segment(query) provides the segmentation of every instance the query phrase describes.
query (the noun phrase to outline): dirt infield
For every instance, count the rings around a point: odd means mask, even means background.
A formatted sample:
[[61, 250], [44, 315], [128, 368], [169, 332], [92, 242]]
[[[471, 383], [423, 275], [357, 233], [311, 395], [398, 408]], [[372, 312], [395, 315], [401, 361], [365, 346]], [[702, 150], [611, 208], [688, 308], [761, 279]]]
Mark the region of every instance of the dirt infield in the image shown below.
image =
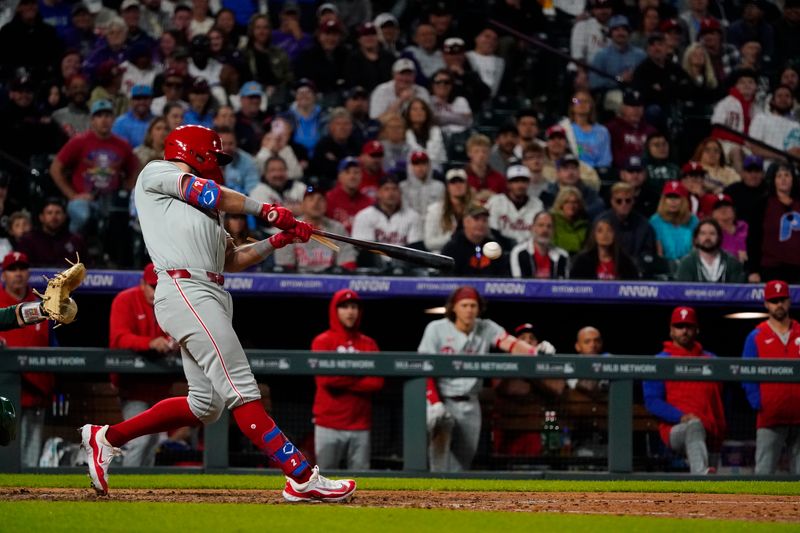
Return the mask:
[[[658, 517], [800, 522], [800, 496], [781, 496], [718, 494], [595, 492], [574, 493], [544, 492], [471, 492], [362, 490], [349, 505], [371, 507], [560, 513], [651, 516]], [[98, 498], [88, 489], [38, 488], [0, 488], [0, 500], [81, 501], [158, 502], [231, 503], [284, 504], [279, 491], [205, 489], [201, 490], [151, 489], [117, 489], [107, 498]]]

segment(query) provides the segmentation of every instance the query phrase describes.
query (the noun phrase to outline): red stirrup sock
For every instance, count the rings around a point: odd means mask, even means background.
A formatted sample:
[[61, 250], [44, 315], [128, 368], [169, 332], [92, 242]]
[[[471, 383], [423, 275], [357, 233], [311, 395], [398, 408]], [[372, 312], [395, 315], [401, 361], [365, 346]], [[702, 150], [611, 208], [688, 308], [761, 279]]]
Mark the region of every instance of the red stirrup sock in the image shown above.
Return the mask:
[[158, 433], [175, 429], [186, 426], [195, 426], [200, 424], [200, 420], [190, 410], [187, 397], [174, 397], [160, 401], [149, 409], [127, 420], [109, 427], [106, 433], [106, 439], [111, 446], [118, 447], [139, 436]]
[[260, 449], [264, 451], [274, 461], [279, 464], [284, 474], [299, 483], [307, 482], [311, 475], [311, 469], [305, 457], [285, 436], [266, 412], [260, 401], [251, 401], [232, 410], [233, 416], [242, 432]]

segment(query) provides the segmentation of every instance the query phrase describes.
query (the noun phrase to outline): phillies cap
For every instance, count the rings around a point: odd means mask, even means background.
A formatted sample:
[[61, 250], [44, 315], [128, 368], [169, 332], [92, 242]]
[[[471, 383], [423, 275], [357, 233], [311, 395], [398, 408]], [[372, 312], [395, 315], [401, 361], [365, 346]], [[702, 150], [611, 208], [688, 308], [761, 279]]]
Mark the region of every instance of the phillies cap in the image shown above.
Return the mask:
[[356, 302], [360, 304], [361, 299], [355, 291], [351, 289], [342, 289], [335, 294], [334, 297], [337, 301], [337, 307], [344, 305], [349, 302]]
[[674, 309], [671, 318], [671, 325], [685, 324], [696, 325], [698, 324], [695, 310], [690, 307], [681, 306]]
[[366, 36], [377, 35], [377, 29], [373, 22], [368, 21], [361, 24], [357, 29], [357, 33], [358, 37]]
[[466, 171], [462, 168], [452, 168], [447, 171], [445, 178], [447, 182], [453, 181], [454, 180], [459, 179], [463, 181], [467, 181], [468, 177]]
[[325, 33], [343, 33], [344, 29], [342, 25], [339, 21], [334, 19], [326, 20], [320, 27], [320, 32]]
[[678, 181], [672, 180], [674, 181], [668, 181], [664, 186], [662, 192], [662, 196], [670, 196], [670, 195], [683, 197], [684, 198], [689, 198], [690, 195], [688, 190], [683, 184]]
[[392, 73], [398, 73], [408, 71], [416, 72], [416, 67], [413, 61], [409, 59], [405, 58], [400, 58], [394, 62], [392, 69]]
[[679, 22], [677, 18], [669, 18], [662, 21], [659, 26], [659, 30], [663, 33], [674, 32], [682, 33], [682, 29]]
[[528, 332], [534, 334], [535, 337], [536, 335], [535, 329], [532, 323], [524, 323], [517, 326], [514, 330], [515, 337], [520, 335], [520, 334]]
[[20, 265], [24, 268], [28, 268], [30, 264], [28, 257], [25, 253], [21, 252], [12, 251], [6, 255], [3, 259], [2, 264], [2, 269], [5, 270], [14, 265]]
[[146, 284], [153, 286], [157, 285], [157, 276], [154, 270], [154, 264], [151, 262], [146, 265], [144, 269], [142, 278]]
[[699, 211], [706, 214], [710, 214], [715, 209], [721, 206], [727, 205], [731, 206], [735, 205], [732, 199], [729, 195], [722, 193], [716, 194], [707, 194], [702, 197], [700, 201], [700, 207]]
[[549, 139], [556, 136], [560, 136], [566, 139], [566, 133], [565, 129], [561, 126], [556, 124], [550, 127], [546, 130], [546, 138]]
[[681, 176], [692, 175], [696, 175], [705, 176], [706, 173], [704, 167], [698, 162], [694, 161], [690, 161], [683, 165], [681, 172]]
[[530, 171], [527, 167], [523, 165], [516, 164], [508, 167], [506, 174], [507, 180], [512, 181], [510, 180], [521, 179], [530, 180], [532, 176]]
[[[786, 282], [779, 280], [772, 280], [765, 284], [764, 295], [765, 300], [772, 300], [788, 298], [790, 297], [789, 292], [789, 286]], [[4, 269], [5, 267], [5, 259], [4, 261]]]
[[359, 161], [356, 157], [349, 156], [342, 159], [339, 163], [337, 167], [337, 171], [340, 172], [352, 167], [359, 167], [360, 165]]
[[370, 140], [365, 143], [362, 147], [361, 153], [366, 155], [375, 156], [384, 156], [384, 149], [380, 141], [374, 140]]
[[253, 81], [248, 81], [242, 85], [239, 95], [241, 97], [247, 97], [254, 96], [263, 97], [264, 93], [263, 88], [259, 82]]
[[712, 32], [717, 32], [722, 33], [722, 28], [720, 22], [716, 19], [712, 17], [707, 17], [701, 20], [700, 25], [698, 32], [698, 38], [703, 36], [704, 34]]
[[410, 156], [410, 162], [413, 164], [429, 163], [430, 159], [428, 155], [425, 151], [414, 151]]

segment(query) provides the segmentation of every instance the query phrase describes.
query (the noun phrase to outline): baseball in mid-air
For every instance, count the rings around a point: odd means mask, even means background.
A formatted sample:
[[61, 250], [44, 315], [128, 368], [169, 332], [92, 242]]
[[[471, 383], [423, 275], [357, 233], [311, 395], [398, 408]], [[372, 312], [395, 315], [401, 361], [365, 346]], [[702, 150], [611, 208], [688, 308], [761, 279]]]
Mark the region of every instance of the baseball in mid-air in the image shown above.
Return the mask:
[[497, 242], [491, 241], [484, 244], [482, 249], [484, 256], [492, 260], [499, 258], [502, 254], [502, 248]]

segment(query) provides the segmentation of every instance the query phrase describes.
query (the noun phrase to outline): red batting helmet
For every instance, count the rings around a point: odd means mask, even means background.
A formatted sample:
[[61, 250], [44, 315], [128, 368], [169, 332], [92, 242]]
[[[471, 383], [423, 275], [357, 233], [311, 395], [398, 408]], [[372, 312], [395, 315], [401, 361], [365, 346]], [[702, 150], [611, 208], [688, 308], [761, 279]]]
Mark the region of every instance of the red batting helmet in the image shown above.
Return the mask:
[[223, 151], [221, 139], [216, 132], [206, 127], [195, 125], [184, 125], [176, 128], [168, 135], [165, 141], [165, 159], [182, 161], [192, 167], [201, 177], [219, 182], [223, 181], [221, 167], [231, 162], [232, 157]]

